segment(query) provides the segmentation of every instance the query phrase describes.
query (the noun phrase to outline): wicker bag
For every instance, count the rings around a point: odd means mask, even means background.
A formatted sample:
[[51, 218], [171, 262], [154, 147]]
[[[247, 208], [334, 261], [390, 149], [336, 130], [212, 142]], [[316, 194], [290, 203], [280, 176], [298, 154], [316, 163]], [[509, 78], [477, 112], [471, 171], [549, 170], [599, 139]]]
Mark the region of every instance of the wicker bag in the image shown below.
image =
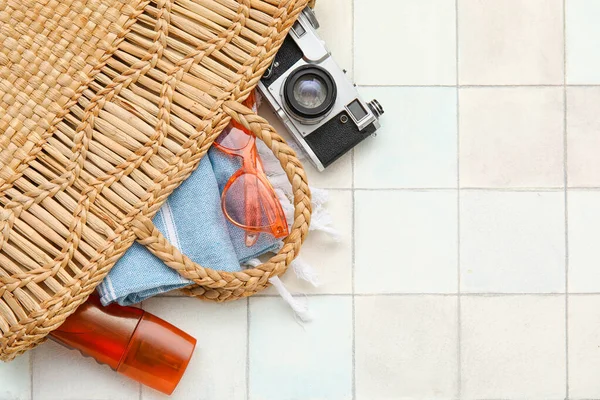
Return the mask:
[[[293, 152], [266, 121], [241, 104], [257, 84], [307, 0], [0, 0], [0, 269], [0, 359], [9, 360], [42, 342], [46, 335], [60, 325], [83, 302], [136, 239], [183, 276], [196, 284], [187, 293], [209, 300], [223, 301], [251, 295], [267, 287], [269, 277], [281, 274], [298, 253], [308, 229], [310, 217], [310, 195], [303, 168]], [[232, 119], [244, 125], [274, 151], [293, 186], [295, 219], [282, 250], [262, 267], [229, 274], [200, 267], [172, 246], [150, 221], [172, 191], [190, 175], [216, 138]]]

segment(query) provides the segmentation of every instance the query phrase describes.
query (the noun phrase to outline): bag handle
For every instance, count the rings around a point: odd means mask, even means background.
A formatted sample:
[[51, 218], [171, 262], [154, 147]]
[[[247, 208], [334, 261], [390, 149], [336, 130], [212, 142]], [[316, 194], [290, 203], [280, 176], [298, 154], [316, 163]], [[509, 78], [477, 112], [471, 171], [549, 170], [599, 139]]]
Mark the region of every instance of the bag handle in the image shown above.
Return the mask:
[[269, 123], [250, 109], [235, 101], [226, 101], [223, 106], [223, 111], [231, 118], [245, 127], [268, 146], [279, 160], [292, 186], [295, 211], [293, 224], [281, 250], [267, 262], [255, 268], [237, 272], [228, 272], [218, 271], [203, 267], [190, 259], [170, 243], [155, 226], [150, 218], [146, 217], [132, 221], [132, 229], [141, 244], [145, 246], [155, 255], [185, 278], [194, 281], [198, 286], [187, 290], [188, 294], [212, 300], [223, 301], [249, 296], [264, 289], [269, 286], [268, 279], [282, 274], [297, 255], [308, 231], [311, 214], [311, 198], [305, 172], [295, 153], [275, 131]]

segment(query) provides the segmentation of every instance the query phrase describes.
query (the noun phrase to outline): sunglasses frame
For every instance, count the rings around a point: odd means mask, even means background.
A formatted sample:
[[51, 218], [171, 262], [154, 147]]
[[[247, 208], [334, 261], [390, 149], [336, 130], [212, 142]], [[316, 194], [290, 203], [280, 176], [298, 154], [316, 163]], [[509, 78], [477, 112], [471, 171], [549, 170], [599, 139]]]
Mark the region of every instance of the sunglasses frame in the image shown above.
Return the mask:
[[[264, 171], [262, 163], [258, 155], [256, 144], [256, 138], [251, 134], [242, 126], [236, 123], [232, 123], [232, 129], [239, 129], [243, 134], [248, 135], [248, 142], [242, 147], [238, 149], [233, 149], [226, 147], [216, 141], [212, 144], [221, 151], [231, 156], [241, 157], [242, 161], [242, 165], [228, 180], [223, 190], [221, 197], [221, 206], [224, 214], [231, 223], [247, 232], [247, 245], [255, 243], [260, 233], [267, 233], [272, 235], [276, 238], [282, 238], [289, 235], [289, 228], [280, 202]], [[267, 212], [266, 216], [270, 223], [265, 226], [251, 226], [243, 224], [235, 220], [229, 213], [226, 206], [226, 197], [229, 190], [236, 180], [245, 175], [252, 175], [256, 177], [267, 190], [255, 190], [257, 196], [253, 199], [248, 197], [248, 192], [246, 192], [246, 213], [249, 205], [256, 210], [260, 207], [261, 202], [267, 206], [272, 213]], [[253, 233], [257, 236], [255, 238], [251, 237]], [[247, 204], [253, 201], [255, 205]], [[249, 239], [248, 233], [251, 234]]]

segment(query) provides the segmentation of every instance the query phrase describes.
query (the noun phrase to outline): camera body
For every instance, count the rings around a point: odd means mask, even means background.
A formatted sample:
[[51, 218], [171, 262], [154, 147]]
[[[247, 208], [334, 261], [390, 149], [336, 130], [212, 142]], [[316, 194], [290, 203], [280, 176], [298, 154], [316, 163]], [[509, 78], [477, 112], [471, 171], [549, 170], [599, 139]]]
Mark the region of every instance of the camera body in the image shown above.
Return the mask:
[[266, 71], [258, 85], [260, 92], [298, 143], [306, 152], [318, 170], [322, 171], [340, 157], [377, 130], [380, 126], [378, 120], [384, 109], [376, 100], [367, 103], [361, 98], [354, 84], [348, 78], [345, 71], [337, 65], [326, 46], [317, 34], [318, 22], [311, 8], [305, 8], [285, 39], [270, 68]]

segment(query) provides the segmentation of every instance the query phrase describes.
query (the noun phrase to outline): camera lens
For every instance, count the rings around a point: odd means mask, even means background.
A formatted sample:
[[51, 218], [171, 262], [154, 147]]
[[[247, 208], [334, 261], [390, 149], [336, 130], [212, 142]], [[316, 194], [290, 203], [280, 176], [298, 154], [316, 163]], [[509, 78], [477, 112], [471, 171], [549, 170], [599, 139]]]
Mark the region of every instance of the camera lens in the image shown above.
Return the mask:
[[337, 88], [334, 80], [330, 73], [322, 67], [311, 64], [300, 66], [289, 75], [284, 86], [284, 98], [286, 107], [291, 114], [304, 121], [310, 123], [327, 114], [332, 108], [335, 103], [337, 92]]
[[318, 76], [312, 75], [305, 75], [296, 81], [293, 90], [294, 99], [302, 106], [311, 109], [317, 108], [325, 102], [327, 94], [327, 88], [325, 83]]

